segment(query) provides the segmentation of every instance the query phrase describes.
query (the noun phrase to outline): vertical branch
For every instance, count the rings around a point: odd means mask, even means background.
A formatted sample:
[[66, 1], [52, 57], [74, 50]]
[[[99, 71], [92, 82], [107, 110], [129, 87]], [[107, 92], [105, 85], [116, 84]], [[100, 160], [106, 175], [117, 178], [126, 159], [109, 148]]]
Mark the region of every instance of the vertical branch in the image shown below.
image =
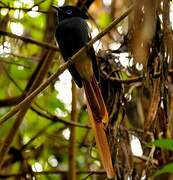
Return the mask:
[[[75, 126], [71, 126], [70, 132], [71, 132], [70, 136], [69, 149], [69, 179], [72, 180], [76, 180], [76, 146], [75, 148], [76, 142], [76, 128]], [[77, 118], [77, 90], [74, 80], [72, 80], [72, 105], [71, 116], [71, 120], [72, 122], [76, 122]]]
[[163, 27], [164, 33], [165, 33], [169, 32], [170, 28], [170, 20], [169, 16], [170, 12], [170, 1], [168, 0], [164, 0], [163, 3]]
[[151, 126], [153, 125], [154, 121], [155, 120], [158, 113], [158, 111], [161, 97], [160, 99], [160, 94], [161, 96], [160, 92], [161, 94], [160, 89], [160, 85], [161, 81], [160, 78], [158, 79], [154, 82], [154, 84], [152, 96], [150, 102], [149, 109], [146, 120], [145, 121], [144, 127], [145, 131], [150, 130]]

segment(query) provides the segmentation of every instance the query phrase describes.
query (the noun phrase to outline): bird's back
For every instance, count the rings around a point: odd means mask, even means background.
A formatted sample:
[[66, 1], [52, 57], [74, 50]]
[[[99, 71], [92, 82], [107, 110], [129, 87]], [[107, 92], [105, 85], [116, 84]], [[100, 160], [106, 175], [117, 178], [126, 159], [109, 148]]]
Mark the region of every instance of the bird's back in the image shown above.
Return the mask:
[[65, 60], [66, 60], [73, 55], [81, 48], [86, 45], [86, 44], [89, 40], [88, 32], [88, 28], [87, 24], [84, 19], [83, 19], [79, 17], [71, 17], [73, 18], [66, 19], [62, 21], [60, 21], [56, 31], [56, 37], [58, 41], [59, 46], [61, 50], [61, 52]]

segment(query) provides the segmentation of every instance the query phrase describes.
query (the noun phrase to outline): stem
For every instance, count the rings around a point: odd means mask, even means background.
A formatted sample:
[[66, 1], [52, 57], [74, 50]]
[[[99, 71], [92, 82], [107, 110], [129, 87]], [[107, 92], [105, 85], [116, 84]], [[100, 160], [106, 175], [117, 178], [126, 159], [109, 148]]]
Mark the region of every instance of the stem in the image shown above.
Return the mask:
[[[68, 173], [69, 177], [69, 180], [76, 180], [76, 128], [75, 126], [71, 126], [70, 130], [70, 134], [69, 151], [69, 175]], [[71, 117], [71, 121], [75, 123], [77, 119], [77, 89], [74, 81], [72, 78], [72, 104]]]

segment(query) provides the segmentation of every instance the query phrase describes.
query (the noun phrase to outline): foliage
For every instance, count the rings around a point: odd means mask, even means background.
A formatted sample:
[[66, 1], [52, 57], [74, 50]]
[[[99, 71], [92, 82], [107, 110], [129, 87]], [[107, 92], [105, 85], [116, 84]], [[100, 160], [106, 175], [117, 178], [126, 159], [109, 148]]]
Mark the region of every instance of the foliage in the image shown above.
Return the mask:
[[[156, 140], [150, 144], [153, 144], [157, 147], [168, 150], [173, 151], [173, 140], [171, 139], [160, 139]], [[155, 172], [153, 176], [157, 176], [165, 173], [173, 173], [173, 163], [169, 163], [165, 165]]]
[[160, 139], [156, 140], [150, 144], [154, 144], [154, 145], [163, 149], [167, 149], [168, 150], [173, 151], [173, 140], [171, 139]]

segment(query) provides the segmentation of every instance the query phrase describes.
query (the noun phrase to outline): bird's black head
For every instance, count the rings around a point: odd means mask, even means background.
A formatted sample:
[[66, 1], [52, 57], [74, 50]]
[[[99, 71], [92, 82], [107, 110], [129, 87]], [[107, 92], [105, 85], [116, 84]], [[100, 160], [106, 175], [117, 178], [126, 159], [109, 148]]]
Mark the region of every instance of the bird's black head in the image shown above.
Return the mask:
[[55, 8], [58, 13], [58, 17], [59, 21], [63, 21], [62, 20], [74, 17], [80, 17], [84, 19], [88, 19], [88, 17], [86, 13], [82, 11], [77, 7], [73, 6], [67, 6], [57, 7], [53, 6], [53, 8]]

